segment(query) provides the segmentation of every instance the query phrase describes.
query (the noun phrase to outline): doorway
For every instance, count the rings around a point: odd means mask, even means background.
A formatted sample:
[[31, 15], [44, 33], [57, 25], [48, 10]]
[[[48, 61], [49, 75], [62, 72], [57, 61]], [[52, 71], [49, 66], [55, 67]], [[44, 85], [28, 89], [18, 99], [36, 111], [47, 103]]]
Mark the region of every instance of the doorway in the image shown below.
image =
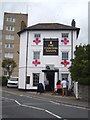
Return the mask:
[[49, 81], [49, 91], [53, 91], [54, 89], [54, 80], [55, 72], [50, 72], [50, 71], [46, 73], [46, 76]]

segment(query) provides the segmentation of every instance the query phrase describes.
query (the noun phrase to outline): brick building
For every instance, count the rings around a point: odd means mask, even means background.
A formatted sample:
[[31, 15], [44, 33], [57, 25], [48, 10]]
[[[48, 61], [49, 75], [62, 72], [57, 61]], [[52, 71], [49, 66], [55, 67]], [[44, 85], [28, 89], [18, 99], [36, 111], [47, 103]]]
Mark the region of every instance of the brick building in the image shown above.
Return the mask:
[[[5, 11], [4, 16], [3, 26], [2, 39], [2, 61], [6, 58], [13, 58], [15, 61], [17, 65], [17, 66], [14, 71], [12, 75], [13, 76], [18, 76], [18, 72], [19, 56], [19, 48], [20, 40], [18, 34], [17, 36], [17, 32], [23, 29], [27, 26], [28, 16], [28, 14], [16, 13], [6, 13]], [[6, 76], [8, 75], [6, 70], [3, 70], [2, 73], [2, 75]]]

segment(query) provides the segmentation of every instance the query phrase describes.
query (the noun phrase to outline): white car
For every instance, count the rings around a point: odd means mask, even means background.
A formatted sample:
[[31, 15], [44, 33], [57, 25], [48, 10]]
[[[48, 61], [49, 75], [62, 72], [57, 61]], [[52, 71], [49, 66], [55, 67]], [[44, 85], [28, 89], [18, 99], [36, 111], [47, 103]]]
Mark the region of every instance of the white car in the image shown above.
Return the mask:
[[7, 87], [18, 87], [18, 77], [11, 77], [9, 80], [8, 78]]

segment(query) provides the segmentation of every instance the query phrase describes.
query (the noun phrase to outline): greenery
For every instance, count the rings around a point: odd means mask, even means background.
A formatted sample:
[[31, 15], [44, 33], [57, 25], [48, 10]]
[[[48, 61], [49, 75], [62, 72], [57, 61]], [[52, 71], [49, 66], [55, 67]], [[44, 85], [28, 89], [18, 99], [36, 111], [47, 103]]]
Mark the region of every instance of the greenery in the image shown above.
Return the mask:
[[90, 85], [90, 72], [89, 67], [90, 69], [89, 65], [90, 67], [90, 61], [89, 57], [90, 51], [90, 45], [86, 45], [82, 46], [81, 45], [77, 47], [76, 45], [76, 49], [74, 53], [75, 54], [75, 58], [71, 60], [72, 64], [70, 68], [69, 66], [70, 73], [71, 71], [71, 76], [73, 81], [77, 81], [81, 84], [88, 85]]
[[5, 59], [4, 59], [2, 63], [2, 66], [5, 70], [6, 68], [7, 73], [8, 71], [9, 79], [15, 67], [17, 66], [15, 61], [13, 59], [9, 58]]
[[2, 86], [6, 86], [7, 85], [8, 77], [2, 76]]

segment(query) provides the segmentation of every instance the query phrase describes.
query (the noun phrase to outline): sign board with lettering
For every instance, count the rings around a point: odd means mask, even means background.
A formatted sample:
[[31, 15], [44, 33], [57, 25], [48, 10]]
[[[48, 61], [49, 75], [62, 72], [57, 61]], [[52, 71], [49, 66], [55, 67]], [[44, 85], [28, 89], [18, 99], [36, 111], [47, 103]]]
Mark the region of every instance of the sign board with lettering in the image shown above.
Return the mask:
[[58, 39], [56, 38], [57, 39], [51, 38], [46, 38], [48, 39], [43, 39], [43, 55], [58, 55], [58, 46], [59, 48], [58, 43]]

